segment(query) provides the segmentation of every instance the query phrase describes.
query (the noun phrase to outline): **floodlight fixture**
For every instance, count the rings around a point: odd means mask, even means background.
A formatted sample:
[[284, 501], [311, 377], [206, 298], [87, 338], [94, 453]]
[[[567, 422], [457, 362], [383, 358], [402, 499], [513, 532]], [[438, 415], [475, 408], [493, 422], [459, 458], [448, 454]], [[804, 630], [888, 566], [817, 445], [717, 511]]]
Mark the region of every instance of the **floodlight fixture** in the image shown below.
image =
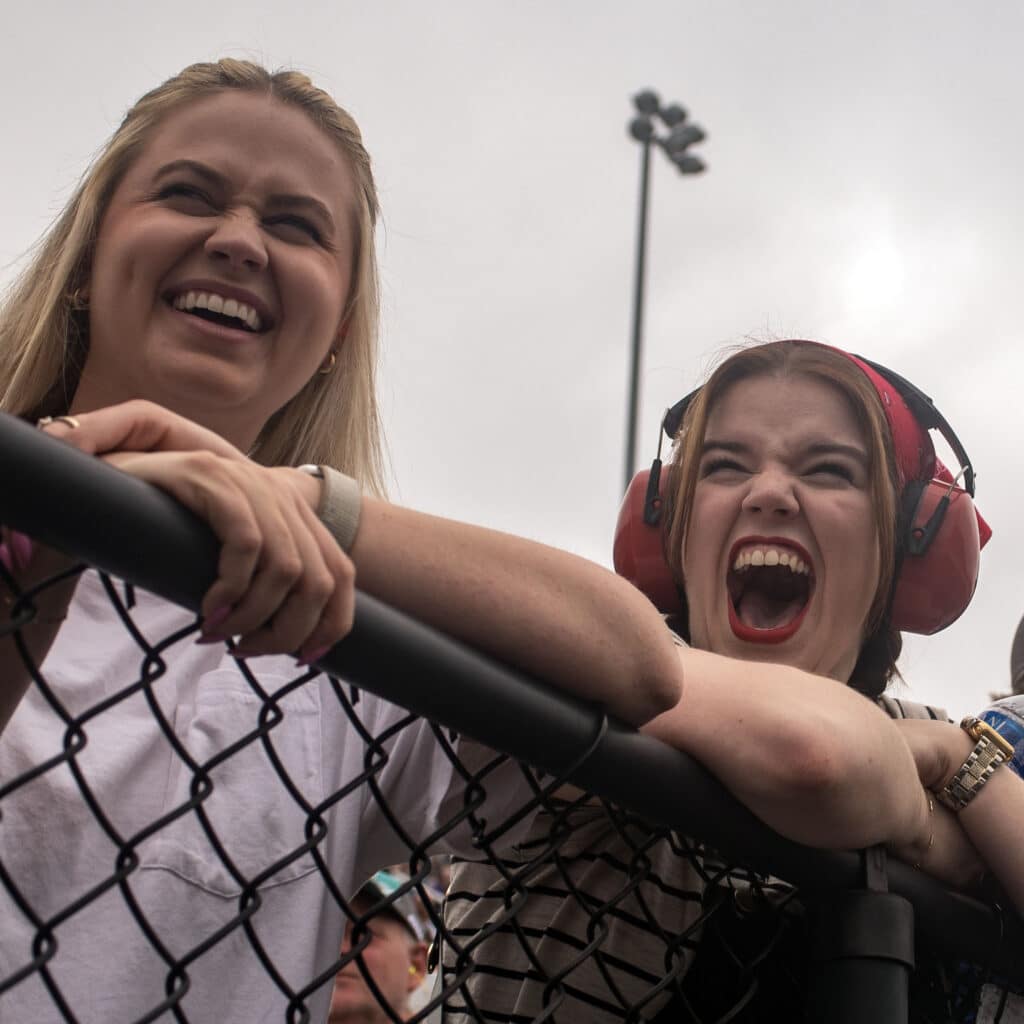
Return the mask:
[[660, 100], [657, 94], [652, 90], [644, 90], [635, 95], [633, 99], [634, 105], [639, 112], [651, 116], [655, 115], [659, 112], [660, 106]]
[[706, 134], [700, 126], [693, 123], [680, 123], [674, 127], [664, 141], [664, 148], [670, 155], [684, 150], [690, 146], [700, 143], [706, 139]]
[[638, 116], [632, 120], [629, 127], [630, 133], [635, 140], [642, 142], [648, 142], [653, 139], [655, 128], [650, 118]]
[[693, 174], [702, 173], [706, 168], [706, 164], [699, 157], [689, 154], [682, 154], [672, 155], [670, 158], [681, 174]]
[[660, 116], [662, 120], [667, 127], [672, 128], [685, 122], [687, 117], [687, 112], [683, 107], [677, 104], [673, 104], [660, 111]]

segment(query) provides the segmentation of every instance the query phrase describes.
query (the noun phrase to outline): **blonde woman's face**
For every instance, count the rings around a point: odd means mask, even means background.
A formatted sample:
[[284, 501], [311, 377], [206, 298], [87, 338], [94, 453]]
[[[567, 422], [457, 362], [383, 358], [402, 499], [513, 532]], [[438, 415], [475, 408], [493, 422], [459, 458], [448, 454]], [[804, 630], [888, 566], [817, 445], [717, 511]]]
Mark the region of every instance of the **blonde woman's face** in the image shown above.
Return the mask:
[[120, 183], [101, 222], [89, 283], [90, 349], [73, 409], [84, 410], [135, 397], [151, 399], [210, 427], [245, 449], [251, 445], [268, 418], [303, 387], [338, 347], [343, 314], [353, 275], [353, 177], [342, 154], [302, 111], [265, 96], [230, 89], [184, 107], [164, 120]]
[[710, 409], [683, 554], [683, 563], [692, 641], [696, 647], [743, 659], [782, 662], [846, 682], [856, 662], [879, 579], [879, 544], [869, 479], [869, 449], [845, 396], [829, 384], [807, 377], [762, 376], [743, 380], [731, 386]]

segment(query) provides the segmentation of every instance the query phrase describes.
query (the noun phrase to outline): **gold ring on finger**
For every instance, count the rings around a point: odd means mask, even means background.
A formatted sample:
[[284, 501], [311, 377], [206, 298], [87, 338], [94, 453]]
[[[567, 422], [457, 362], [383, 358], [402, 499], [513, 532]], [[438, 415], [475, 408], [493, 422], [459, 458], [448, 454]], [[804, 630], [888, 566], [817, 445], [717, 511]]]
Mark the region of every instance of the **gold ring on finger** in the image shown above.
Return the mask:
[[72, 429], [76, 429], [80, 427], [80, 421], [75, 417], [68, 415], [61, 415], [57, 416], [46, 416], [39, 419], [36, 425], [41, 428], [48, 426], [54, 423], [61, 423]]

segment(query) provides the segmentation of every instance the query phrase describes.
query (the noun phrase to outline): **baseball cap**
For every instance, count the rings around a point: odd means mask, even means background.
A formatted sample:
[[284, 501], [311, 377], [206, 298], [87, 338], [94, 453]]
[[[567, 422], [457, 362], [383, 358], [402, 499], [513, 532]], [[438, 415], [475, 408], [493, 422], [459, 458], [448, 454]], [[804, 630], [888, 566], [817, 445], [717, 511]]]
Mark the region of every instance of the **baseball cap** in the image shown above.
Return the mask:
[[417, 941], [427, 941], [427, 931], [421, 916], [418, 902], [413, 889], [396, 896], [396, 892], [409, 881], [384, 870], [379, 870], [359, 890], [354, 899], [369, 904], [376, 914], [387, 913], [399, 920]]

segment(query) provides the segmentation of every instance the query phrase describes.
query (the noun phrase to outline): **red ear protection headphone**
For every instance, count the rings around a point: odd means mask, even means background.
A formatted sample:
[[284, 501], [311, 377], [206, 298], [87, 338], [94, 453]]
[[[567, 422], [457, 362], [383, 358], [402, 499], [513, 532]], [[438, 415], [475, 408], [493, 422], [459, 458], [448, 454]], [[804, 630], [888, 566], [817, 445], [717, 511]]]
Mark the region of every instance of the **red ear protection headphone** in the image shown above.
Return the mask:
[[[897, 568], [890, 610], [890, 623], [898, 630], [929, 635], [947, 627], [961, 615], [972, 598], [977, 581], [981, 550], [992, 532], [974, 506], [974, 469], [960, 440], [928, 396], [893, 371], [855, 355], [836, 350], [859, 366], [878, 392], [893, 439], [900, 485], [900, 520], [897, 527]], [[631, 481], [620, 510], [614, 544], [614, 569], [646, 594], [663, 613], [681, 612], [680, 594], [663, 555], [661, 531], [661, 437], [657, 455], [650, 470], [642, 470]], [[696, 389], [667, 411], [662, 424], [663, 435], [675, 439], [688, 406], [699, 393]], [[961, 468], [956, 480], [936, 456], [927, 431], [937, 429], [949, 445]]]

